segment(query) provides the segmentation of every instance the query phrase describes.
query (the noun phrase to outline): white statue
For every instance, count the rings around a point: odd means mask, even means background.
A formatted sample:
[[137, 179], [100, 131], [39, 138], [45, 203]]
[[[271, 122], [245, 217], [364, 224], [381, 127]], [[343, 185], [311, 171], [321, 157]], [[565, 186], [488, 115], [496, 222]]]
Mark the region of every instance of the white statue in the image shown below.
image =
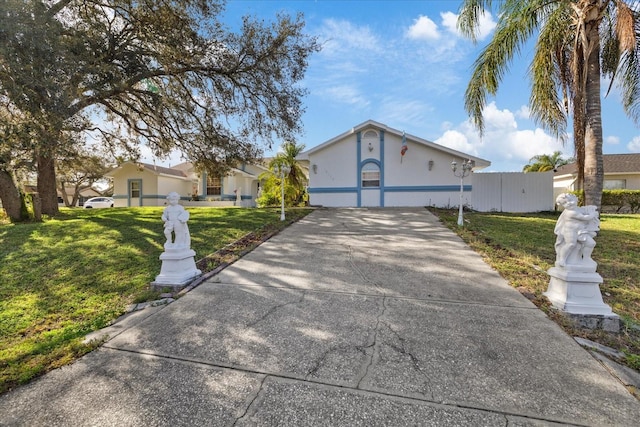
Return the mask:
[[164, 233], [167, 240], [165, 244], [165, 248], [190, 248], [190, 236], [187, 224], [189, 217], [189, 212], [185, 210], [183, 206], [179, 205], [180, 195], [176, 192], [170, 192], [167, 196], [169, 204], [164, 210], [161, 218], [164, 222]]
[[599, 220], [597, 206], [577, 207], [578, 199], [574, 194], [566, 193], [562, 193], [556, 198], [556, 203], [564, 207], [564, 209], [557, 222], [554, 232], [557, 236], [555, 245], [556, 255], [556, 266], [566, 268], [572, 265], [591, 266], [595, 269], [596, 263], [591, 259], [591, 255], [596, 243], [594, 238], [599, 230]]

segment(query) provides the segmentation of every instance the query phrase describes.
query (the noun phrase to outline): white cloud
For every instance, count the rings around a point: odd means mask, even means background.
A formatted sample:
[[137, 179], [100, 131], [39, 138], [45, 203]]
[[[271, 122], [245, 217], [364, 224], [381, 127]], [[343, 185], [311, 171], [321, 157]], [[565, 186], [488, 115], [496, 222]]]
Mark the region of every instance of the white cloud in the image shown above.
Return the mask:
[[627, 149], [631, 152], [640, 152], [640, 136], [635, 136], [627, 145]]
[[330, 55], [337, 52], [352, 51], [377, 51], [379, 47], [380, 43], [378, 39], [367, 26], [357, 26], [348, 21], [344, 20], [327, 19], [323, 22], [323, 26], [320, 31], [320, 38], [324, 41], [321, 53]]
[[519, 110], [516, 111], [515, 116], [519, 118], [528, 120], [530, 117], [530, 112], [531, 114], [530, 108], [526, 105], [522, 105]]
[[[482, 41], [487, 38], [496, 27], [496, 23], [493, 19], [491, 13], [484, 13], [479, 16], [479, 23], [476, 35], [478, 40]], [[457, 27], [458, 15], [451, 12], [441, 12], [442, 24], [447, 30], [449, 32], [459, 37], [463, 37]]]
[[469, 135], [466, 134], [458, 130], [446, 130], [443, 135], [434, 141], [436, 143], [440, 145], [469, 154], [478, 156], [477, 145], [474, 145], [469, 139]]
[[429, 17], [421, 15], [418, 19], [414, 20], [414, 24], [408, 29], [407, 33], [407, 37], [412, 39], [425, 40], [436, 40], [441, 37], [437, 26]]
[[415, 123], [424, 122], [429, 113], [434, 110], [433, 106], [423, 101], [406, 99], [399, 99], [390, 97], [382, 100], [376, 112], [377, 116], [384, 117], [384, 120], [389, 123], [394, 123], [394, 127], [401, 126], [407, 126], [408, 130]]
[[620, 143], [620, 138], [616, 136], [609, 136], [605, 138], [605, 142], [606, 144], [617, 145]]
[[369, 104], [369, 101], [361, 94], [357, 88], [351, 85], [345, 84], [344, 85], [334, 86], [322, 90], [321, 95], [328, 97], [335, 101], [347, 104], [365, 106]]
[[457, 28], [457, 23], [458, 15], [451, 12], [445, 12], [441, 14], [442, 24], [447, 30], [449, 32], [458, 36], [461, 36]]
[[483, 114], [486, 132], [490, 132], [495, 129], [499, 130], [510, 129], [517, 129], [517, 124], [514, 114], [510, 111], [506, 109], [504, 110], [499, 110], [496, 106], [494, 101], [484, 107]]
[[499, 110], [494, 103], [490, 103], [484, 109], [485, 131], [482, 139], [469, 119], [452, 129], [446, 130], [440, 138], [436, 139], [436, 143], [492, 161], [492, 167], [488, 170], [503, 171], [521, 171], [523, 166], [528, 163], [531, 157], [541, 154], [550, 154], [558, 150], [564, 153], [565, 149], [560, 142], [540, 128], [519, 130], [515, 115], [507, 109]]
[[481, 41], [484, 40], [492, 33], [496, 26], [496, 22], [493, 19], [491, 13], [484, 13], [479, 16], [479, 26], [477, 34], [477, 38]]

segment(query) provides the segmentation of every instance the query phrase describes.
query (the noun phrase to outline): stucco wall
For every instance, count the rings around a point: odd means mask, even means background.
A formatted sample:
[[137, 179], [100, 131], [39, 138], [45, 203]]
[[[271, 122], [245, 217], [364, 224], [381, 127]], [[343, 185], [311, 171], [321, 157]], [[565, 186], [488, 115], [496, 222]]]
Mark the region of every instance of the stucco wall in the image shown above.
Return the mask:
[[310, 179], [314, 188], [356, 187], [357, 183], [357, 172], [353, 167], [357, 163], [356, 146], [356, 135], [351, 135], [345, 140], [338, 144], [336, 144], [314, 153], [309, 156], [310, 166]]
[[[408, 152], [401, 156], [402, 136], [377, 129], [363, 129], [360, 134], [360, 143], [358, 152], [358, 133], [353, 133], [319, 150], [309, 154], [310, 170], [309, 192], [311, 205], [362, 207], [382, 206], [391, 207], [414, 206], [458, 206], [460, 182], [451, 172], [451, 156], [429, 146], [407, 140]], [[380, 167], [380, 188], [367, 188], [361, 187], [360, 167], [370, 163]], [[472, 177], [465, 179], [464, 203], [469, 204]], [[456, 158], [459, 163], [464, 159]]]
[[351, 193], [328, 193], [318, 194], [310, 193], [310, 205], [315, 206], [340, 207], [355, 207], [357, 204], [357, 197], [355, 192]]

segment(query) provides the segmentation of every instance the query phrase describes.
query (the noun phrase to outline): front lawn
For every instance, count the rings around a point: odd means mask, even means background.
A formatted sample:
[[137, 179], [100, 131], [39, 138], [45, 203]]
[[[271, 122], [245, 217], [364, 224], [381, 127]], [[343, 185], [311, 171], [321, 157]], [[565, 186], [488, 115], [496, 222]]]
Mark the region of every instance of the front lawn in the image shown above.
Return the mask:
[[[129, 304], [153, 299], [158, 296], [148, 291], [148, 285], [160, 271], [161, 262], [158, 258], [162, 252], [165, 239], [161, 219], [162, 206], [157, 208], [63, 209], [58, 217], [40, 223], [0, 224], [0, 393], [54, 368], [68, 363], [93, 348], [81, 342], [87, 333], [104, 327], [125, 312]], [[287, 221], [280, 222], [280, 211], [276, 209], [204, 208], [190, 208], [191, 247], [196, 251], [196, 259], [204, 258], [251, 232], [261, 235], [280, 229], [311, 211], [295, 209], [287, 211]], [[215, 268], [216, 257], [211, 257], [205, 265], [206, 271]], [[254, 245], [258, 239], [244, 239], [247, 243], [236, 251], [246, 249], [246, 245]]]
[[546, 272], [555, 262], [555, 238], [554, 229], [559, 213], [521, 214], [469, 212], [464, 214], [465, 226], [461, 228], [457, 226], [457, 211], [438, 209], [430, 209], [450, 228], [456, 232], [513, 286], [518, 289], [574, 336], [581, 336], [622, 351], [626, 354], [626, 364], [640, 371], [640, 264], [638, 260], [640, 252], [640, 215], [601, 215], [600, 233], [597, 237], [593, 258], [598, 264], [597, 270], [604, 280], [601, 289], [604, 301], [623, 319], [624, 327], [619, 335], [609, 334], [599, 331], [592, 332], [576, 329], [562, 317], [551, 311], [549, 301], [541, 294], [547, 290], [549, 277]]

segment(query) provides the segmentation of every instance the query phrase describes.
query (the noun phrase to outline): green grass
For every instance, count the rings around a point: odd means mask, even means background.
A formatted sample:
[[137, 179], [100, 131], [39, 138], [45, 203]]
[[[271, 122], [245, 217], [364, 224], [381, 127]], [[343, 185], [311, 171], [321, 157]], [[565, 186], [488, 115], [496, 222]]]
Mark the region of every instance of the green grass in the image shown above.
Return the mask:
[[623, 319], [624, 327], [619, 335], [609, 334], [600, 331], [588, 331], [576, 329], [570, 322], [550, 309], [550, 304], [542, 294], [547, 288], [550, 279], [546, 272], [555, 262], [554, 229], [559, 213], [521, 214], [465, 212], [465, 227], [457, 227], [457, 211], [438, 209], [430, 209], [450, 228], [456, 232], [513, 286], [518, 289], [574, 336], [581, 336], [617, 349], [627, 354], [626, 364], [640, 371], [640, 264], [637, 259], [640, 252], [640, 215], [601, 215], [600, 233], [597, 237], [593, 258], [598, 264], [597, 270], [604, 279], [601, 289], [604, 301]]
[[[157, 298], [158, 294], [149, 291], [148, 285], [160, 271], [164, 239], [161, 217], [162, 207], [152, 208], [86, 210], [78, 209], [63, 209], [59, 216], [40, 223], [11, 224], [6, 222], [0, 224], [0, 393], [43, 373], [72, 361], [96, 346], [81, 344], [86, 333], [105, 327], [124, 312], [129, 304]], [[191, 247], [196, 251], [197, 259], [204, 258], [241, 239], [223, 258], [209, 257], [209, 261], [198, 265], [207, 272], [221, 263], [235, 259], [240, 252], [256, 245], [262, 237], [278, 230], [311, 211], [289, 209], [285, 223], [280, 221], [280, 213], [278, 209], [191, 208], [189, 224], [192, 240]]]

